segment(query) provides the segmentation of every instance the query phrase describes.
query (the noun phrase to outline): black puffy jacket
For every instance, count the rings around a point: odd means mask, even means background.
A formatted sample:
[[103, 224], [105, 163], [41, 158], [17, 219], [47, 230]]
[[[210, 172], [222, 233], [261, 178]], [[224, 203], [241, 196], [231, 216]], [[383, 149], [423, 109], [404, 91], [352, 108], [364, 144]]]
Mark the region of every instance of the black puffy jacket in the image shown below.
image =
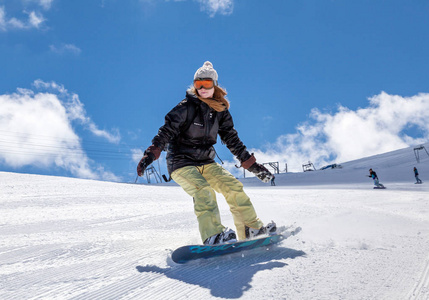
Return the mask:
[[[218, 133], [223, 142], [231, 152], [240, 162], [244, 162], [251, 157], [245, 146], [239, 138], [234, 126], [231, 114], [227, 109], [221, 112], [217, 112], [200, 100], [194, 94], [187, 92], [186, 98], [170, 111], [165, 117], [165, 124], [159, 129], [158, 133], [152, 140], [153, 145], [162, 149], [167, 148], [167, 167], [170, 174], [175, 170], [187, 166], [200, 166], [214, 162], [215, 152], [213, 145], [216, 144]], [[190, 109], [195, 115], [192, 121], [188, 123], [188, 109], [189, 105], [194, 105], [195, 109]]]

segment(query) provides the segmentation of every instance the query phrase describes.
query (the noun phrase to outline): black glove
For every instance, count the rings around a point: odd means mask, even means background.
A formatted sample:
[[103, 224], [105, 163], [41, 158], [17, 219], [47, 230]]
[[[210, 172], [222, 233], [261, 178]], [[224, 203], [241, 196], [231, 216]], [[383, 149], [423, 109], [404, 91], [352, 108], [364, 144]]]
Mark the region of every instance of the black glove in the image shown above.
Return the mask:
[[144, 173], [147, 167], [155, 160], [155, 156], [153, 153], [149, 152], [145, 152], [145, 154], [141, 160], [140, 161], [137, 167], [137, 172], [138, 176], [142, 176]]
[[255, 174], [262, 182], [267, 183], [273, 178], [273, 174], [269, 171], [262, 165], [255, 162], [252, 166], [248, 168], [248, 172], [249, 171]]

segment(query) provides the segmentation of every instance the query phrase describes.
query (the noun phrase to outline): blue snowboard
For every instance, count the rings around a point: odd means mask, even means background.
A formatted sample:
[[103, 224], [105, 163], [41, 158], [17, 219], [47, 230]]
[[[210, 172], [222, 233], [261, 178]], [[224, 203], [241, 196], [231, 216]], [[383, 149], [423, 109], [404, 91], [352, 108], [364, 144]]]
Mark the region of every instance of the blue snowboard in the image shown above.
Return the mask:
[[300, 228], [296, 230], [283, 235], [284, 234], [277, 234], [255, 239], [239, 241], [234, 243], [230, 243], [218, 245], [189, 245], [181, 247], [172, 252], [172, 260], [176, 263], [182, 264], [192, 260], [204, 258], [205, 259], [238, 252], [252, 249], [264, 246], [268, 246], [279, 242], [286, 238], [299, 232]]

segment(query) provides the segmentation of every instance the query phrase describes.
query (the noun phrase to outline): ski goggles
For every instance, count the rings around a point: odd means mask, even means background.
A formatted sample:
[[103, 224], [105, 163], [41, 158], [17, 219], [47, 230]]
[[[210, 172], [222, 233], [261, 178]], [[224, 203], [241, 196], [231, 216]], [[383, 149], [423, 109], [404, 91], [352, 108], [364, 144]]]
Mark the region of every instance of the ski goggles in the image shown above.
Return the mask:
[[213, 88], [216, 84], [214, 80], [210, 78], [199, 78], [195, 80], [193, 84], [196, 90], [199, 90], [203, 88], [205, 89], [209, 89]]

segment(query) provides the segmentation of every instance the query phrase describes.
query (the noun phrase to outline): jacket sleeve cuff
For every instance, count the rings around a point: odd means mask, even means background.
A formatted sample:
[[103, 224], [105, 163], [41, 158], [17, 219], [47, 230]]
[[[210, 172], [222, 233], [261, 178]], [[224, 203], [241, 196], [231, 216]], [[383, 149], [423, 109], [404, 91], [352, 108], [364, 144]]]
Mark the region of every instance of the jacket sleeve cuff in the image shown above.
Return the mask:
[[159, 158], [162, 151], [160, 148], [153, 145], [152, 145], [150, 146], [146, 149], [145, 154], [150, 153], [152, 153], [154, 156], [156, 161]]
[[245, 161], [241, 163], [241, 166], [245, 169], [247, 169], [253, 165], [256, 161], [256, 159], [253, 154], [252, 154], [250, 158]]

